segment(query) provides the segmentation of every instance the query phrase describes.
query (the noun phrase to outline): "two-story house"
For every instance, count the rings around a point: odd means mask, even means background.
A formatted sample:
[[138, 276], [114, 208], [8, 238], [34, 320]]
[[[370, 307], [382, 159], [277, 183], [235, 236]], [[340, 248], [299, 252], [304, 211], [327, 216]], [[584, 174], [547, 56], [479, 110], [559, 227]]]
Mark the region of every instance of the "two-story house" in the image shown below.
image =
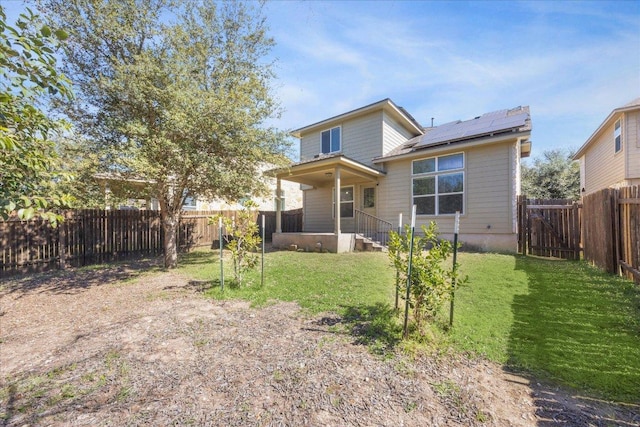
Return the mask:
[[640, 185], [640, 97], [623, 106], [614, 109], [573, 157], [580, 162], [580, 184], [583, 196], [587, 194], [606, 188], [633, 185]]
[[435, 220], [444, 238], [452, 235], [456, 210], [461, 214], [460, 238], [467, 246], [487, 250], [516, 251], [517, 197], [520, 192], [520, 159], [529, 155], [531, 124], [528, 106], [488, 113], [466, 121], [457, 121], [425, 129], [404, 109], [386, 99], [295, 130], [292, 134], [300, 139], [300, 161], [276, 173], [277, 181], [285, 180], [300, 183], [303, 190], [303, 233], [274, 233], [273, 245], [283, 247], [293, 244], [307, 248], [321, 247], [332, 252], [353, 251], [358, 233], [375, 239], [380, 230], [396, 229], [402, 213], [405, 223], [409, 222], [413, 204], [417, 207], [417, 227]]

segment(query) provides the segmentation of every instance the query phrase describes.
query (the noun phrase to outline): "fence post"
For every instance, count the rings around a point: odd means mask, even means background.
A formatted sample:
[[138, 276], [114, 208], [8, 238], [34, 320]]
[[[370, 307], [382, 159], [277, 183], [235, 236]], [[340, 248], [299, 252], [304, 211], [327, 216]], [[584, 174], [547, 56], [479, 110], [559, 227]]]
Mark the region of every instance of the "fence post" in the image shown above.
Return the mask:
[[613, 227], [614, 248], [613, 253], [615, 256], [614, 264], [615, 274], [622, 276], [622, 268], [620, 264], [621, 256], [621, 235], [620, 212], [619, 198], [620, 194], [620, 189], [613, 189], [612, 191], [611, 198], [613, 219], [612, 223]]
[[63, 212], [64, 219], [58, 226], [58, 243], [59, 265], [59, 269], [64, 270], [66, 269], [66, 253], [67, 231], [67, 220], [68, 216]]

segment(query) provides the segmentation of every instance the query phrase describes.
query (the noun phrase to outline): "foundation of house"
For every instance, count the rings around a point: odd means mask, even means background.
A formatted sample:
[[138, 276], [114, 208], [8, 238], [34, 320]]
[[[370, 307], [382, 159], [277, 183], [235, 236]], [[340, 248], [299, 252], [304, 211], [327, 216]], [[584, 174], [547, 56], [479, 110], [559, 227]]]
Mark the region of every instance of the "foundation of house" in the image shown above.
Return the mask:
[[297, 250], [302, 250], [310, 252], [320, 252], [341, 253], [354, 251], [355, 247], [355, 234], [351, 233], [342, 233], [338, 234], [332, 233], [322, 233], [302, 232], [300, 233], [273, 233], [272, 238], [272, 245], [274, 248], [287, 250], [293, 245], [297, 246]]

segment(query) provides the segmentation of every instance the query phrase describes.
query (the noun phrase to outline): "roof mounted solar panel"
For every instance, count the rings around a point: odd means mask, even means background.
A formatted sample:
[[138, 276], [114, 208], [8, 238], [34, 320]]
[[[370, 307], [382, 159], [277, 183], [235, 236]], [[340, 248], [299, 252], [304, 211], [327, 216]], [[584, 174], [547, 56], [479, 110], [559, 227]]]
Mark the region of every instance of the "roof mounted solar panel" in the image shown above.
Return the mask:
[[520, 107], [512, 110], [501, 110], [485, 114], [470, 120], [450, 122], [434, 128], [429, 132], [421, 137], [419, 143], [415, 144], [414, 149], [422, 148], [427, 146], [477, 137], [507, 131], [525, 126], [529, 116], [528, 110], [524, 108]]

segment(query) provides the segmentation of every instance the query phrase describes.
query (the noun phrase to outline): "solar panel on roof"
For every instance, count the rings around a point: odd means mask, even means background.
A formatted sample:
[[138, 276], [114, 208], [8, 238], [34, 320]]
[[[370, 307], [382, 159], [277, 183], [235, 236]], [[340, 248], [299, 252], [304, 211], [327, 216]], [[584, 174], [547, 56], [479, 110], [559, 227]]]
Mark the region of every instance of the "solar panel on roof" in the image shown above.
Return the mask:
[[529, 115], [526, 111], [520, 108], [512, 110], [502, 110], [485, 114], [472, 120], [452, 122], [445, 124], [433, 129], [427, 134], [422, 136], [420, 142], [416, 144], [414, 148], [419, 148], [434, 144], [468, 138], [520, 127], [524, 126]]

